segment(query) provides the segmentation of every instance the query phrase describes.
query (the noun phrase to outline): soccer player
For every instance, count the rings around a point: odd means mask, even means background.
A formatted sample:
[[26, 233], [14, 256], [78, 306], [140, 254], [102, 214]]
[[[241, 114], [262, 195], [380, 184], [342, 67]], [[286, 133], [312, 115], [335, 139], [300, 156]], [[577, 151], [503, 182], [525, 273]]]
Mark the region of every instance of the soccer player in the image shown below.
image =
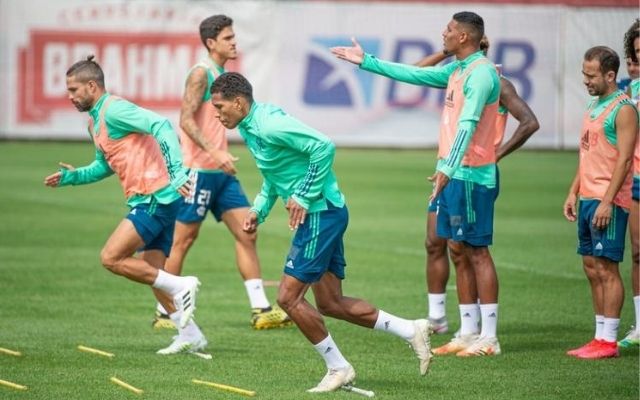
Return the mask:
[[[513, 84], [500, 74], [500, 105], [495, 129], [496, 163], [504, 157], [520, 147], [539, 129], [539, 124], [535, 115], [528, 105], [518, 94]], [[448, 322], [446, 316], [446, 287], [449, 276], [449, 266], [447, 254], [447, 241], [436, 234], [436, 224], [437, 198], [428, 205], [427, 220], [427, 238], [425, 244], [427, 254], [426, 275], [427, 279], [429, 319], [435, 333], [444, 333], [448, 331]], [[471, 299], [477, 295], [474, 275], [469, 261], [462, 251], [461, 247], [458, 243], [451, 241], [451, 256], [456, 267], [457, 289], [459, 300], [460, 316], [470, 321], [479, 320], [480, 311], [476, 301]], [[433, 66], [449, 57], [448, 53], [442, 51], [426, 56], [415, 65], [422, 67]], [[518, 120], [518, 126], [509, 140], [505, 144], [503, 141], [508, 113]], [[450, 344], [434, 349], [434, 354], [447, 354], [457, 349], [455, 337]], [[485, 35], [480, 44], [480, 48], [486, 56], [490, 45]], [[499, 192], [499, 181], [498, 168], [496, 164], [496, 183]], [[480, 333], [477, 329], [473, 333]]]
[[625, 235], [629, 209], [632, 203], [631, 196], [632, 177], [631, 170], [634, 148], [638, 133], [638, 112], [626, 94], [617, 88], [616, 77], [620, 64], [619, 56], [611, 49], [604, 46], [596, 46], [586, 51], [582, 65], [583, 81], [590, 95], [597, 97], [592, 100], [584, 117], [580, 138], [579, 165], [563, 207], [565, 217], [570, 221], [578, 221], [578, 253], [582, 255], [584, 271], [590, 283], [596, 323], [595, 338], [585, 345], [567, 352], [571, 356], [586, 359], [618, 357], [617, 335], [624, 291], [617, 264], [623, 259]]
[[[70, 164], [60, 163], [61, 169], [45, 178], [44, 184], [51, 187], [88, 184], [104, 179], [115, 173], [120, 180], [130, 211], [107, 240], [100, 254], [101, 262], [109, 271], [137, 282], [152, 286], [156, 298], [170, 313], [171, 318], [179, 328], [179, 334], [170, 346], [157, 352], [162, 355], [201, 350], [207, 345], [206, 339], [191, 317], [195, 309], [197, 288], [201, 284], [196, 277], [181, 277], [165, 272], [163, 268], [166, 258], [170, 251], [175, 219], [180, 197], [188, 195], [191, 186], [182, 163], [177, 137], [167, 119], [106, 92], [102, 68], [90, 56], [70, 66], [66, 74], [66, 82], [69, 99], [80, 112], [88, 112], [90, 116], [88, 130], [96, 148], [94, 161], [89, 165], [75, 169]], [[139, 258], [132, 257], [135, 251], [140, 251]]]
[[[251, 307], [251, 326], [256, 329], [267, 329], [292, 325], [291, 321], [283, 310], [271, 306], [265, 294], [256, 247], [256, 233], [243, 232], [242, 222], [249, 209], [249, 203], [237, 178], [234, 163], [237, 159], [229, 153], [225, 127], [214, 117], [214, 109], [210, 102], [210, 87], [217, 77], [224, 72], [224, 64], [237, 58], [236, 40], [232, 19], [224, 15], [214, 15], [203, 20], [200, 25], [200, 37], [209, 55], [192, 68], [188, 75], [181, 108], [180, 123], [182, 130], [181, 141], [184, 163], [190, 170], [190, 178], [195, 184], [194, 190], [181, 201], [176, 223], [173, 244], [165, 269], [176, 276], [181, 274], [185, 257], [198, 236], [202, 223], [210, 211], [218, 222], [223, 221], [234, 238], [237, 266], [244, 283]], [[159, 303], [153, 323], [154, 328], [172, 328], [173, 324]]]
[[[635, 147], [633, 163], [633, 175], [632, 200], [629, 220], [629, 231], [631, 243], [632, 255], [632, 261], [631, 276], [635, 317], [635, 325], [618, 344], [621, 347], [631, 347], [640, 345], [640, 271], [639, 263], [640, 257], [640, 214], [639, 210], [640, 192], [640, 140], [638, 140]], [[639, 65], [640, 49], [640, 19], [636, 19], [625, 35], [624, 40], [624, 46], [628, 73], [631, 80], [629, 87], [629, 94], [636, 107], [640, 109], [640, 69]]]
[[[376, 308], [364, 300], [343, 296], [342, 281], [345, 277], [345, 265], [343, 238], [348, 222], [348, 212], [344, 197], [340, 190], [332, 167], [335, 153], [335, 146], [329, 138], [292, 117], [276, 106], [254, 102], [251, 84], [241, 74], [225, 73], [216, 80], [211, 88], [212, 102], [217, 111], [220, 122], [229, 129], [237, 127], [263, 176], [262, 187], [244, 221], [243, 229], [255, 233], [259, 224], [264, 222], [277, 199], [281, 197], [289, 214], [288, 228], [296, 231], [285, 265], [278, 296], [278, 303], [287, 313], [325, 361], [328, 371], [320, 383], [308, 392], [324, 392], [333, 391], [355, 380], [355, 370], [341, 353], [325, 326], [322, 314], [365, 327], [389, 332], [406, 340], [418, 355], [420, 374], [426, 375], [431, 357], [428, 320], [424, 319], [414, 321], [403, 319]], [[317, 309], [304, 298], [310, 287], [313, 292]]]
[[480, 42], [484, 34], [484, 22], [480, 16], [472, 12], [461, 12], [455, 14], [442, 33], [445, 51], [455, 56], [457, 60], [444, 66], [420, 67], [382, 61], [369, 54], [365, 54], [354, 38], [352, 47], [336, 47], [331, 50], [337, 57], [359, 65], [361, 69], [373, 72], [404, 82], [447, 89], [439, 137], [438, 164], [433, 179], [434, 187], [430, 202], [439, 197], [436, 227], [437, 236], [456, 242], [470, 262], [478, 291], [477, 296], [469, 297], [472, 303], [479, 297], [482, 329], [480, 335], [472, 334], [477, 328], [477, 321], [470, 318], [462, 318], [463, 323], [460, 331], [460, 346], [456, 354], [463, 357], [501, 354], [501, 350], [497, 336], [498, 296], [498, 280], [494, 264], [488, 246], [492, 243], [494, 203], [497, 195], [496, 174], [495, 128], [498, 112], [500, 93], [500, 80], [495, 67], [484, 55], [480, 49]]

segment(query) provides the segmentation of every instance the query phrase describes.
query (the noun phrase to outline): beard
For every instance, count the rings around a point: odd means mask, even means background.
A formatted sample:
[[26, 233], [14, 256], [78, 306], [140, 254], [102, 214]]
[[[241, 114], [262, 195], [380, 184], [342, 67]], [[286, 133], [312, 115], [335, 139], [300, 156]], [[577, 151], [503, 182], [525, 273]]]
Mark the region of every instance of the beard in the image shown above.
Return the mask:
[[86, 99], [81, 101], [75, 102], [73, 102], [73, 104], [79, 112], [86, 112], [90, 110], [92, 106], [90, 99]]

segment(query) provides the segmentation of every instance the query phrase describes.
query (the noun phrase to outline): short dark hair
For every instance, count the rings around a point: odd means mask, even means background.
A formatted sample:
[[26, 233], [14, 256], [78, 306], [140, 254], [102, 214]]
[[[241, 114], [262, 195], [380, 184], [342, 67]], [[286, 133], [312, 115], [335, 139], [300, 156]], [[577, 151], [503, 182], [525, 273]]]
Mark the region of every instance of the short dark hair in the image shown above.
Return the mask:
[[634, 46], [634, 42], [640, 35], [640, 19], [636, 18], [634, 23], [630, 27], [627, 31], [624, 36], [624, 45], [625, 57], [630, 59], [634, 62], [638, 62]]
[[75, 76], [78, 81], [85, 83], [91, 80], [95, 81], [99, 87], [104, 88], [105, 86], [103, 71], [98, 63], [94, 61], [95, 55], [88, 55], [85, 60], [82, 60], [75, 63], [67, 70], [66, 77]]
[[229, 17], [225, 15], [213, 15], [203, 20], [200, 24], [199, 28], [201, 40], [205, 47], [209, 50], [206, 43], [206, 39], [211, 39], [216, 40], [221, 31], [225, 28], [233, 25], [233, 20]]
[[239, 96], [243, 97], [253, 104], [253, 93], [252, 86], [248, 80], [242, 75], [236, 72], [226, 72], [216, 78], [210, 90], [210, 94], [220, 93], [224, 100], [229, 100]]
[[598, 60], [600, 64], [600, 72], [604, 74], [612, 70], [616, 76], [617, 76], [620, 65], [620, 59], [616, 52], [612, 49], [606, 46], [596, 46], [587, 50], [584, 55], [584, 60], [587, 61]]
[[459, 23], [465, 25], [471, 37], [475, 42], [479, 44], [481, 40], [484, 35], [484, 22], [482, 18], [477, 13], [466, 11], [462, 11], [464, 12], [459, 12], [453, 15], [453, 19]]

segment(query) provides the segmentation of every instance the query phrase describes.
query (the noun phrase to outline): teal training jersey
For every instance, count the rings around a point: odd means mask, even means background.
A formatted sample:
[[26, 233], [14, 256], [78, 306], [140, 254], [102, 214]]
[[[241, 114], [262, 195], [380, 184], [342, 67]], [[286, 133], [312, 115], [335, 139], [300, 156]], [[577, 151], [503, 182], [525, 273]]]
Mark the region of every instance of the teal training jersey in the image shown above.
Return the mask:
[[327, 210], [327, 200], [337, 207], [344, 207], [344, 196], [340, 191], [332, 167], [335, 154], [335, 145], [328, 137], [287, 114], [280, 108], [272, 105], [253, 102], [249, 113], [238, 125], [239, 132], [254, 158], [263, 178], [263, 182], [260, 193], [256, 196], [252, 209], [257, 214], [260, 224], [265, 220], [278, 197], [282, 198], [285, 203], [291, 197], [310, 213]]
[[[112, 101], [106, 112], [104, 118], [110, 138], [116, 140], [132, 133], [138, 133], [151, 134], [159, 144], [171, 180], [170, 184], [150, 195], [135, 195], [128, 198], [126, 203], [131, 207], [145, 203], [149, 203], [154, 199], [161, 204], [168, 204], [181, 197], [177, 191], [187, 180], [186, 170], [182, 164], [182, 158], [178, 139], [168, 119], [123, 99]], [[86, 184], [98, 181], [113, 174], [102, 152], [96, 148], [94, 161], [89, 165], [72, 171], [61, 169], [62, 174], [60, 186]], [[94, 131], [99, 131], [99, 117], [105, 101], [111, 94], [105, 93], [98, 101], [89, 112], [94, 122]]]
[[[448, 157], [456, 161], [451, 169], [439, 160], [437, 169], [449, 176], [458, 179], [471, 181], [491, 187], [495, 186], [495, 163], [478, 167], [460, 166], [463, 156], [466, 151], [485, 106], [499, 100], [500, 92], [500, 85], [498, 73], [492, 63], [477, 65], [464, 81], [463, 86], [465, 101], [457, 125], [457, 132], [471, 132], [456, 150], [456, 154], [450, 154]], [[474, 62], [484, 57], [483, 52], [479, 51], [470, 55], [463, 60], [458, 60], [442, 66], [420, 67], [379, 60], [370, 54], [366, 54], [359, 68], [372, 72], [403, 82], [439, 88], [446, 88], [451, 74], [459, 68], [463, 71]]]
[[[617, 138], [615, 122], [619, 109], [625, 105], [634, 105], [630, 100], [623, 100], [610, 112], [604, 122], [604, 131], [608, 142], [613, 145], [617, 145]], [[616, 91], [603, 98], [598, 97], [591, 100], [589, 105], [590, 113], [590, 118], [593, 119], [597, 118], [601, 113], [605, 111], [612, 101], [626, 93], [620, 90], [616, 90]]]

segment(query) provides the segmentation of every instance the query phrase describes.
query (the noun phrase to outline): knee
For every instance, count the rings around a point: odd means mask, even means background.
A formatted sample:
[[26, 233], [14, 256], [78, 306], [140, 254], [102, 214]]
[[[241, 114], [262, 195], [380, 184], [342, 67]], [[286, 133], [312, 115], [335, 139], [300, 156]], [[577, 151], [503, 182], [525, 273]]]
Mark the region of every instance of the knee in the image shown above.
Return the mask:
[[295, 307], [297, 303], [297, 299], [286, 294], [288, 293], [281, 291], [279, 292], [277, 299], [277, 303], [281, 309], [285, 311], [286, 313], [290, 315], [290, 311]]
[[119, 255], [112, 251], [106, 248], [103, 248], [100, 254], [100, 260], [102, 265], [108, 270], [112, 272], [116, 271], [118, 263], [121, 259]]
[[198, 236], [198, 230], [183, 236], [178, 236], [174, 237], [173, 242], [173, 247], [184, 250], [188, 250], [194, 243]]
[[339, 307], [339, 304], [331, 302], [318, 302], [316, 305], [318, 311], [321, 315], [330, 317], [340, 319], [340, 317], [343, 313], [341, 307]]
[[431, 238], [429, 235], [425, 241], [425, 248], [427, 252], [430, 257], [441, 257], [446, 255], [446, 241], [436, 236]]
[[449, 242], [448, 245], [450, 256], [456, 267], [467, 264], [463, 262], [466, 256], [465, 256], [463, 244], [458, 242]]

